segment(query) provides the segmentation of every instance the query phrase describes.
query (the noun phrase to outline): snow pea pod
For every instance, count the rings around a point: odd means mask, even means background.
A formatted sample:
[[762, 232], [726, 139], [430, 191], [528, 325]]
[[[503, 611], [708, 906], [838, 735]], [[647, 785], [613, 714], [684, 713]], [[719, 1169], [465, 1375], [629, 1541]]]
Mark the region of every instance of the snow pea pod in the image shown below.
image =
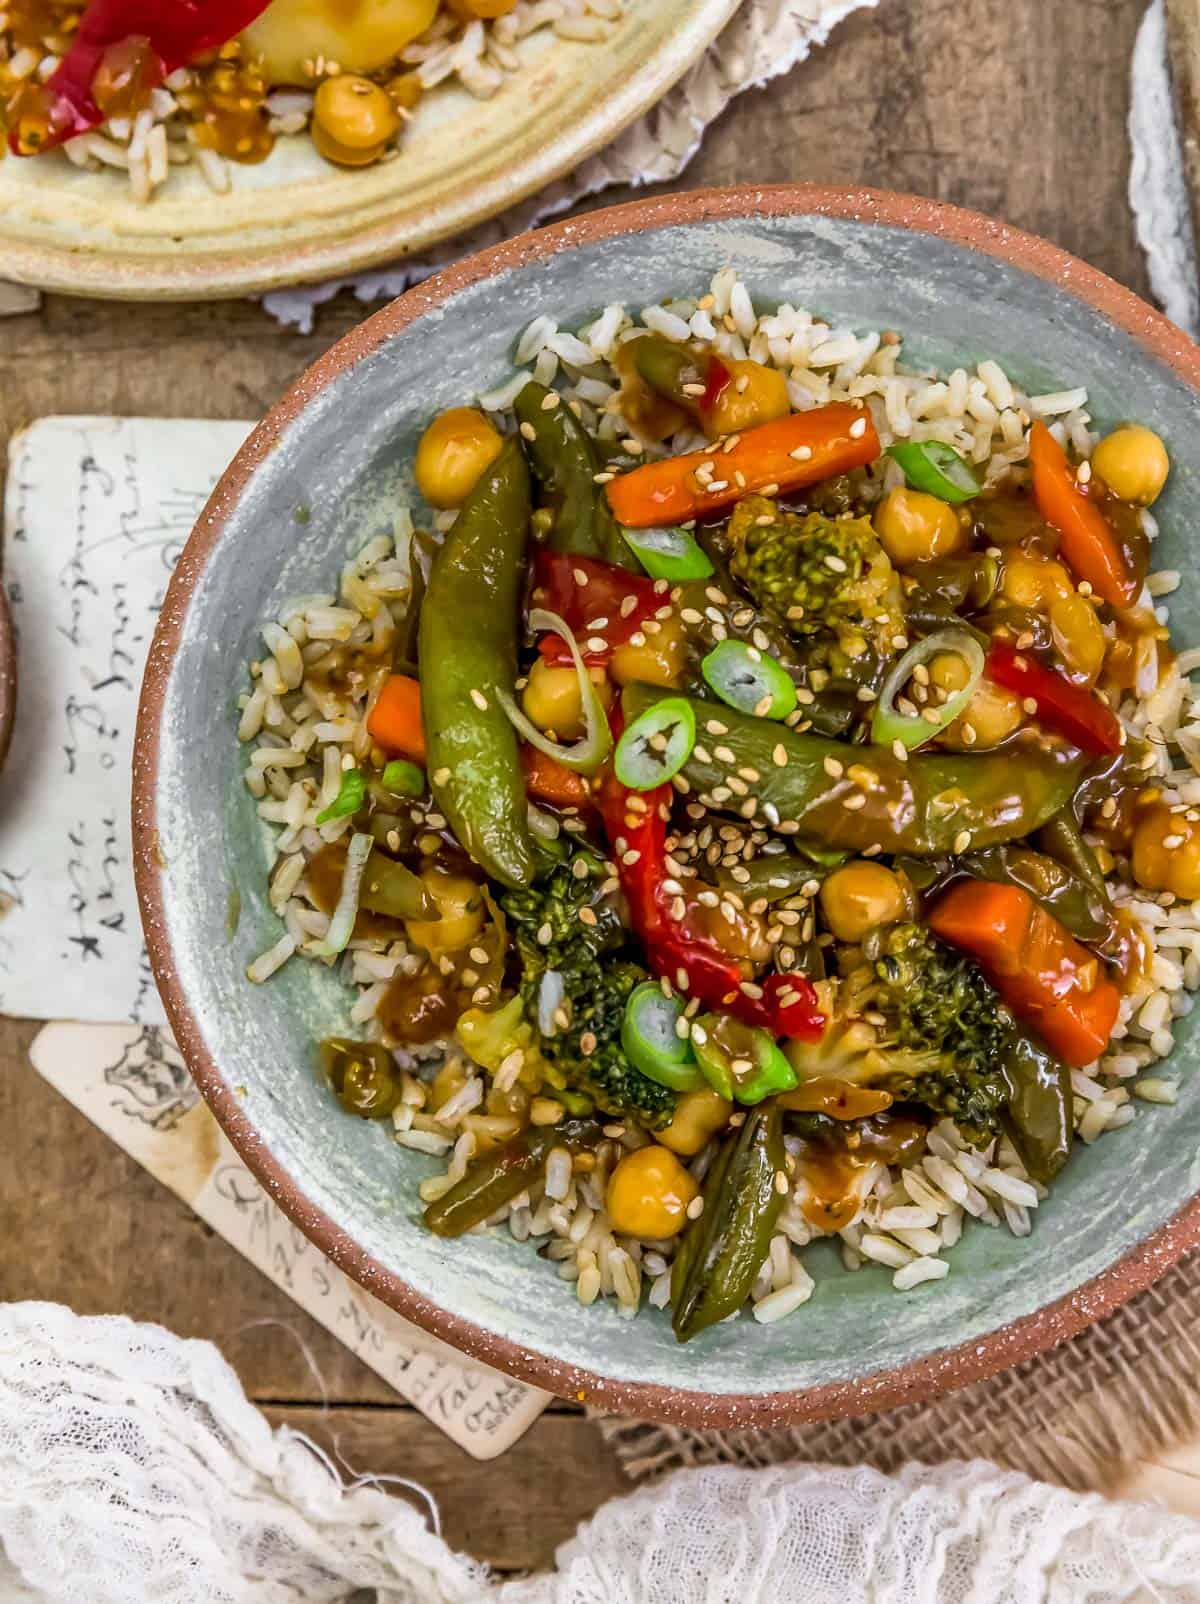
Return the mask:
[[1070, 1071], [1014, 1025], [1002, 1069], [1009, 1093], [1004, 1119], [1015, 1148], [1033, 1179], [1047, 1185], [1064, 1165], [1071, 1152], [1073, 1128]]
[[521, 390], [514, 403], [524, 446], [542, 501], [554, 516], [547, 542], [551, 550], [599, 559], [641, 572], [595, 476], [603, 467], [592, 439], [568, 405], [548, 388], [532, 380]]
[[[819, 839], [825, 846], [859, 851], [873, 847], [923, 857], [963, 853], [1031, 834], [1067, 803], [1082, 770], [1082, 756], [1072, 748], [1029, 743], [994, 753], [955, 755], [918, 753], [901, 762], [888, 747], [858, 746], [779, 728], [714, 703], [694, 702], [698, 740], [682, 771], [691, 792], [708, 805], [780, 831]], [[623, 694], [624, 715], [630, 720], [662, 697], [661, 689], [633, 684]], [[758, 774], [748, 795], [743, 791], [747, 769]], [[730, 775], [741, 776], [734, 788], [726, 783]]]
[[429, 780], [433, 796], [465, 851], [493, 878], [515, 888], [529, 885], [535, 876], [535, 860], [516, 734], [495, 693], [497, 685], [511, 693], [516, 679], [518, 604], [524, 581], [524, 560], [531, 513], [529, 474], [516, 441], [510, 442], [485, 472], [462, 507], [433, 563], [420, 622], [421, 695]]
[[774, 1099], [747, 1112], [744, 1124], [727, 1138], [705, 1181], [703, 1213], [690, 1225], [677, 1254], [672, 1278], [673, 1328], [678, 1341], [685, 1342], [742, 1307], [765, 1257], [785, 1198], [776, 1185], [776, 1175], [786, 1175], [781, 1113]]
[[590, 1119], [569, 1118], [554, 1126], [531, 1127], [519, 1133], [499, 1149], [471, 1163], [461, 1180], [423, 1212], [426, 1226], [436, 1235], [456, 1238], [488, 1218], [503, 1206], [539, 1180], [547, 1158], [554, 1147], [563, 1147], [573, 1152], [595, 1145], [602, 1135], [600, 1123]]
[[[800, 735], [713, 703], [695, 702], [697, 743], [682, 770], [691, 792], [710, 805], [785, 833], [814, 837], [828, 847], [878, 847], [924, 859], [969, 852], [1036, 831], [1069, 800], [1084, 763], [1073, 747], [1028, 746], [966, 755], [916, 753], [904, 763], [886, 746], [852, 746], [815, 735]], [[650, 685], [629, 685], [622, 698], [627, 719], [633, 719], [664, 695]], [[730, 775], [745, 777], [748, 769], [758, 773], [749, 795], [725, 783]]]

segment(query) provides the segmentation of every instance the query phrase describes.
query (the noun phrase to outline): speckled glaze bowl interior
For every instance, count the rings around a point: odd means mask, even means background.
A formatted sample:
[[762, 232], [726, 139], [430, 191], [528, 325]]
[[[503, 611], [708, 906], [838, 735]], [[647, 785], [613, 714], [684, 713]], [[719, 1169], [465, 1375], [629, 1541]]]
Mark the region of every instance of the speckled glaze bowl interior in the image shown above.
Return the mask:
[[[798, 188], [675, 196], [591, 215], [474, 257], [380, 312], [342, 341], [271, 413], [237, 458], [197, 527], [177, 570], [150, 658], [137, 741], [135, 816], [142, 907], [156, 970], [177, 1035], [203, 1091], [246, 1159], [298, 1225], [373, 1292], [475, 1356], [555, 1391], [649, 1417], [701, 1424], [761, 1424], [876, 1408], [984, 1375], [1063, 1338], [1147, 1283], [1200, 1235], [1200, 1100], [1194, 1018], [1180, 1022], [1172, 1069], [1183, 1075], [1177, 1107], [1145, 1109], [1135, 1122], [1076, 1154], [1025, 1240], [982, 1227], [968, 1231], [946, 1280], [901, 1296], [882, 1267], [846, 1275], [828, 1243], [806, 1254], [818, 1291], [804, 1310], [776, 1324], [727, 1323], [680, 1349], [660, 1311], [624, 1321], [610, 1304], [583, 1309], [549, 1263], [502, 1233], [441, 1242], [419, 1225], [416, 1187], [434, 1162], [393, 1144], [383, 1129], [342, 1115], [314, 1072], [314, 1039], [346, 1026], [347, 991], [324, 969], [295, 960], [264, 988], [246, 983], [244, 965], [279, 934], [266, 900], [266, 844], [241, 777], [234, 704], [264, 621], [291, 595], [331, 588], [341, 561], [367, 537], [390, 526], [396, 496], [410, 494], [410, 464], [419, 432], [432, 414], [504, 379], [518, 334], [541, 311], [572, 328], [614, 300], [640, 307], [674, 293], [701, 291], [723, 263], [739, 269], [760, 306], [785, 300], [815, 308], [836, 324], [904, 330], [907, 356], [948, 366], [993, 355], [1030, 391], [1086, 383], [1097, 421], [1145, 420], [1165, 436], [1173, 461], [1157, 561], [1194, 575], [1189, 526], [1200, 489], [1200, 351], [1135, 297], [1052, 247], [982, 218], [906, 197]], [[1200, 642], [1200, 596], [1187, 580], [1171, 602], [1176, 637]], [[229, 934], [232, 892], [241, 914]]]

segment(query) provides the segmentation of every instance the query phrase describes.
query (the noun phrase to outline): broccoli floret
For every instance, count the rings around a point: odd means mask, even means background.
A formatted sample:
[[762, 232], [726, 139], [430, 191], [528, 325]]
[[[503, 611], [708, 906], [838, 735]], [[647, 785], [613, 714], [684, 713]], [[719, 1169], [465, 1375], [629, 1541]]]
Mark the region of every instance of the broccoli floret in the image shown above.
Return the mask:
[[889, 644], [903, 624], [898, 578], [868, 519], [848, 517], [831, 518], [815, 510], [802, 516], [782, 509], [765, 496], [747, 496], [736, 505], [728, 531], [733, 546], [732, 573], [760, 605], [776, 614], [798, 637], [831, 637], [846, 656], [855, 660], [872, 647], [894, 650]]
[[542, 1012], [543, 981], [551, 973], [561, 981], [562, 993], [555, 1006], [554, 1031], [537, 1035], [541, 1057], [572, 1088], [590, 1095], [603, 1111], [654, 1130], [671, 1122], [677, 1095], [645, 1076], [628, 1062], [621, 1045], [621, 1028], [627, 997], [647, 975], [638, 965], [615, 957], [627, 938], [612, 899], [600, 894], [599, 883], [607, 874], [601, 862], [590, 853], [578, 851], [530, 889], [503, 893], [499, 902], [512, 925], [522, 969], [520, 991], [526, 1020], [536, 1023]]
[[1011, 1092], [1003, 1070], [1013, 1023], [997, 994], [974, 965], [937, 942], [923, 926], [905, 923], [881, 932], [869, 951], [876, 983], [871, 992], [870, 1008], [886, 1020], [881, 1032], [885, 1046], [926, 1056], [929, 1061], [896, 1073], [896, 1065], [883, 1083], [900, 1100], [918, 1103], [955, 1120], [968, 1140], [980, 1146], [1000, 1131], [1000, 1117]]

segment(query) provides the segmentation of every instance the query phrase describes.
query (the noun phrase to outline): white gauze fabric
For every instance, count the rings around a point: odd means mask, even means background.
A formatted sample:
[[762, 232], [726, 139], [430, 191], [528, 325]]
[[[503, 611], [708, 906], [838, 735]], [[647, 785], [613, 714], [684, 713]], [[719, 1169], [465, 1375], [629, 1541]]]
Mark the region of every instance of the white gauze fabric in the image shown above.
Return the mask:
[[1153, 291], [1168, 316], [1194, 338], [1200, 338], [1200, 279], [1180, 137], [1175, 115], [1168, 62], [1164, 0], [1152, 0], [1138, 32], [1132, 67], [1129, 128], [1132, 151], [1129, 192], [1139, 242], [1145, 251]]
[[559, 1551], [557, 1572], [499, 1586], [430, 1531], [422, 1514], [366, 1477], [347, 1489], [326, 1457], [295, 1432], [271, 1430], [215, 1347], [117, 1317], [82, 1318], [55, 1304], [0, 1305], [0, 1604], [332, 1604], [356, 1588], [373, 1587], [383, 1604], [823, 1604], [1199, 1604], [1200, 1524], [1149, 1506], [1120, 1505], [1039, 1484], [980, 1462], [908, 1468], [899, 1476], [807, 1465], [752, 1471], [726, 1467], [680, 1472], [662, 1484], [609, 1503]]
[[786, 72], [826, 41], [835, 25], [857, 9], [875, 6], [879, 0], [743, 0], [741, 7], [700, 59], [653, 109], [618, 136], [611, 145], [580, 164], [570, 175], [467, 235], [446, 242], [420, 258], [318, 285], [271, 292], [263, 297], [263, 305], [278, 321], [310, 333], [316, 306], [349, 287], [362, 302], [393, 297], [451, 261], [530, 229], [561, 213], [585, 197], [619, 184], [643, 185], [676, 179], [697, 152], [706, 129], [736, 95]]

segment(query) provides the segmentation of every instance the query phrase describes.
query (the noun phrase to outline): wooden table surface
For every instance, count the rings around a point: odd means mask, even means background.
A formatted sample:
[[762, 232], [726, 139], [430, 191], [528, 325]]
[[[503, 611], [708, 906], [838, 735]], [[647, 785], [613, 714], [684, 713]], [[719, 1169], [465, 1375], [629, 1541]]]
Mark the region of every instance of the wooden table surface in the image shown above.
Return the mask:
[[[57, 1299], [84, 1313], [119, 1312], [217, 1342], [267, 1416], [332, 1442], [354, 1469], [401, 1473], [425, 1483], [440, 1500], [447, 1538], [503, 1570], [545, 1565], [578, 1521], [622, 1487], [621, 1473], [594, 1426], [567, 1406], [554, 1407], [499, 1464], [479, 1466], [454, 1447], [380, 1381], [34, 1075], [25, 1056], [36, 1025], [0, 1020], [0, 1298]], [[1128, 207], [1128, 68], [1142, 0], [884, 0], [841, 25], [827, 46], [785, 79], [741, 97], [711, 131], [683, 186], [792, 180], [861, 183], [916, 192], [987, 211], [1048, 237], [1143, 293], [1147, 282]], [[251, 302], [122, 307], [50, 296], [35, 313], [0, 320], [0, 436], [48, 413], [78, 413], [237, 418], [259, 415], [315, 357], [365, 313], [347, 296], [325, 307], [311, 336], [284, 333]]]

